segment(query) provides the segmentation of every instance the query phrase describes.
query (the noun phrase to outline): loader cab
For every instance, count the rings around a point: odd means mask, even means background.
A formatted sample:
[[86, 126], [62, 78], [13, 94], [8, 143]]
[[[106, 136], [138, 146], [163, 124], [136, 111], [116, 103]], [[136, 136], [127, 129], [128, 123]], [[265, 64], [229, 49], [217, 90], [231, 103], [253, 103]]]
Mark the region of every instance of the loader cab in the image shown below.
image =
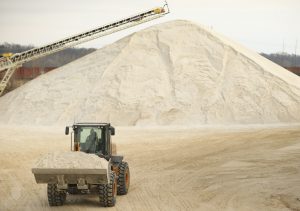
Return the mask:
[[[115, 129], [108, 123], [77, 123], [72, 126], [74, 136], [73, 134], [71, 137], [71, 142], [75, 143], [71, 145], [71, 150], [76, 151], [81, 151], [86, 153], [90, 153], [100, 155], [102, 155], [106, 157], [110, 157], [112, 153], [111, 135], [115, 135]], [[66, 135], [69, 134], [69, 127], [66, 127], [66, 132], [65, 130]]]

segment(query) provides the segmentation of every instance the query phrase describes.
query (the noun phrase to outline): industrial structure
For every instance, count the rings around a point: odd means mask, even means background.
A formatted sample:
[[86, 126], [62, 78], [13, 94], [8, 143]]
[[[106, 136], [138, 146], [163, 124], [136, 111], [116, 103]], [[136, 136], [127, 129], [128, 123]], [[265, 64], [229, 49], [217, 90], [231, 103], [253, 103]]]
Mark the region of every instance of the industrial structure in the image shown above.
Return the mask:
[[6, 71], [3, 77], [0, 82], [0, 96], [1, 96], [14, 72], [18, 67], [22, 66], [22, 64], [44, 56], [49, 55], [67, 48], [73, 47], [77, 45], [94, 39], [114, 33], [152, 20], [159, 18], [169, 13], [168, 3], [166, 2], [164, 6], [155, 8], [129, 17], [94, 29], [72, 36], [66, 38], [50, 44], [23, 52], [14, 54], [10, 53], [6, 53], [1, 55], [0, 60], [0, 72]]

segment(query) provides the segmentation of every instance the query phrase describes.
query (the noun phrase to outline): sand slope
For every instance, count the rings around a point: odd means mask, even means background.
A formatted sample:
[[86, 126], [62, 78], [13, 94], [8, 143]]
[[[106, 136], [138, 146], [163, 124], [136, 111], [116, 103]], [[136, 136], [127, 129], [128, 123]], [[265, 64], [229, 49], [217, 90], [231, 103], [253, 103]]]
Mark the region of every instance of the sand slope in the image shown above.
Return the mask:
[[75, 121], [103, 121], [111, 122], [115, 125], [180, 125], [213, 124], [258, 123], [300, 122], [300, 78], [269, 61], [257, 54], [213, 32], [188, 21], [174, 21], [161, 24], [133, 34], [113, 44], [107, 46], [87, 56], [47, 74], [0, 98], [0, 123], [37, 124], [50, 125], [71, 123]]

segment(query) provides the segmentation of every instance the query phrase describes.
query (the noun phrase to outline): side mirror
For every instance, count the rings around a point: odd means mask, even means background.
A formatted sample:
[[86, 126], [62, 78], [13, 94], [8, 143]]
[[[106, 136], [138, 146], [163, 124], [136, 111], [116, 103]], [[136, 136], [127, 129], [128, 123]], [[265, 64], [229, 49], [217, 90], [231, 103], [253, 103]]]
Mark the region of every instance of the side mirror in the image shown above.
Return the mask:
[[65, 135], [68, 135], [69, 133], [69, 129], [68, 125], [65, 129]]
[[110, 131], [111, 135], [115, 135], [115, 128], [114, 127], [110, 127]]

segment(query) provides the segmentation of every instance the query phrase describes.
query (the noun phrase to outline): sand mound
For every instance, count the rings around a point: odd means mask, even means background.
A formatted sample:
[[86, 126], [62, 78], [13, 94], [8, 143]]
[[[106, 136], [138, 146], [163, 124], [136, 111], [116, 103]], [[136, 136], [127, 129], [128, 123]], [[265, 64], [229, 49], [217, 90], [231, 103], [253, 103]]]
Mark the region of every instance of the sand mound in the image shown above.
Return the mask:
[[136, 33], [65, 66], [40, 77], [20, 88], [0, 98], [0, 122], [4, 123], [37, 124], [50, 125], [71, 123], [75, 121], [92, 121], [111, 122], [116, 125], [173, 125], [259, 123], [300, 122], [300, 78], [253, 52], [211, 31], [187, 21], [173, 21], [152, 27]]

